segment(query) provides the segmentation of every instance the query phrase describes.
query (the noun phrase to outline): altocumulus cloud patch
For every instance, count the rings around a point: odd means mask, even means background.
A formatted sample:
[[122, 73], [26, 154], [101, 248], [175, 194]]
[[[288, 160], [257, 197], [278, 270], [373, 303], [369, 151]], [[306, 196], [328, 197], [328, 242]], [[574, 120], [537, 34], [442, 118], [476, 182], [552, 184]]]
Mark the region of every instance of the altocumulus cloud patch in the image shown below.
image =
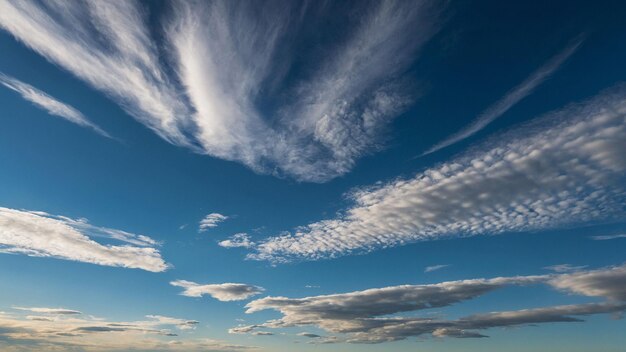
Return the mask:
[[362, 189], [352, 194], [353, 205], [336, 218], [312, 223], [291, 234], [272, 237], [258, 243], [248, 258], [278, 262], [300, 259], [312, 260], [368, 251], [401, 244], [449, 237], [544, 229], [617, 218], [625, 213], [626, 129], [626, 87], [620, 86], [601, 94], [583, 104], [570, 106], [532, 123], [497, 136], [461, 156], [419, 173], [413, 178], [395, 180], [386, 184]]

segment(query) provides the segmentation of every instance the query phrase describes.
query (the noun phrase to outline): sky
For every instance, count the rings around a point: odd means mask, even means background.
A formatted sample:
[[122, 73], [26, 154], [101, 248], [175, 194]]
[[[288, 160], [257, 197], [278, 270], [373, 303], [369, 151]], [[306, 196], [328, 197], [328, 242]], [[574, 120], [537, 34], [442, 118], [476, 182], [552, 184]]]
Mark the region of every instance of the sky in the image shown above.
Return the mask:
[[626, 6], [616, 2], [554, 1], [545, 3], [521, 1], [178, 1], [0, 1], [0, 351], [330, 351], [623, 351], [626, 304], [626, 28], [623, 22]]

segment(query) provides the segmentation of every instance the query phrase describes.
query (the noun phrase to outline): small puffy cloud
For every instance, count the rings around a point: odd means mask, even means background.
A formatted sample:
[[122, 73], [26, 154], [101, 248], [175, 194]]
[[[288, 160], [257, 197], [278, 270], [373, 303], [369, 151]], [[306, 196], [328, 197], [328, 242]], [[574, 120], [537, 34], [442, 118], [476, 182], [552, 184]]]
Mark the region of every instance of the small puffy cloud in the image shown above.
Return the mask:
[[200, 221], [199, 226], [199, 232], [203, 232], [216, 227], [218, 226], [218, 224], [228, 219], [228, 216], [223, 215], [218, 213], [211, 213], [207, 215]]
[[439, 270], [451, 266], [448, 264], [441, 264], [443, 265], [439, 265], [427, 266], [424, 270], [424, 272], [427, 273]]
[[255, 244], [251, 240], [249, 235], [245, 233], [239, 233], [230, 237], [229, 239], [218, 242], [218, 245], [227, 248], [233, 248], [237, 247], [250, 248]]
[[[159, 251], [156, 247], [158, 243], [149, 237], [130, 233], [124, 231], [91, 225], [84, 219], [74, 219], [63, 216], [52, 215], [44, 212], [21, 210], [0, 207], [0, 253], [24, 254], [30, 256], [55, 258], [115, 267], [136, 268], [154, 272], [163, 272], [169, 267], [162, 258]], [[101, 244], [92, 239], [98, 237], [123, 242], [124, 245]]]
[[182, 295], [190, 297], [201, 297], [204, 295], [209, 295], [214, 298], [221, 301], [232, 301], [243, 300], [260, 293], [264, 291], [262, 287], [252, 285], [237, 283], [207, 284], [199, 284], [194, 282], [183, 280], [178, 280], [170, 282], [171, 285], [184, 288]]

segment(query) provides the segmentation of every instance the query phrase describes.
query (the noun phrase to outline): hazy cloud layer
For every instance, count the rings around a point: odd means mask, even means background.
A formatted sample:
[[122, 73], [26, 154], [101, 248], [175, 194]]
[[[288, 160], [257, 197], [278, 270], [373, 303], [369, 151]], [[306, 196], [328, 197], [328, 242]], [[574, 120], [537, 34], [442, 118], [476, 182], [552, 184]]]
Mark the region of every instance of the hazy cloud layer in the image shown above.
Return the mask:
[[297, 229], [295, 233], [271, 237], [258, 243], [248, 258], [278, 262], [300, 259], [312, 260], [362, 252], [419, 241], [432, 240], [446, 237], [491, 234], [513, 231], [539, 230], [616, 218], [626, 213], [626, 152], [626, 88], [621, 86], [601, 94], [583, 104], [570, 106], [490, 140], [459, 157], [426, 170], [409, 179], [400, 179], [356, 191], [351, 196], [354, 204], [334, 219], [319, 221]]
[[582, 45], [582, 39], [578, 39], [563, 50], [534, 72], [525, 80], [506, 94], [503, 98], [489, 107], [483, 112], [467, 127], [447, 138], [426, 151], [423, 155], [432, 153], [456, 143], [473, 135], [504, 114], [516, 104], [529, 95], [542, 83], [552, 75], [555, 71], [559, 69], [564, 62]]
[[[187, 336], [183, 337], [178, 337], [178, 331], [192, 329], [199, 323], [198, 321], [154, 315], [147, 316], [145, 320], [131, 321], [111, 321], [84, 316], [61, 314], [56, 315], [52, 318], [27, 316], [21, 315], [18, 310], [17, 314], [0, 312], [0, 348], [4, 351], [103, 351], [182, 351], [234, 351], [252, 349], [251, 347], [230, 344], [220, 341]], [[53, 312], [55, 308], [36, 308]]]
[[[0, 253], [24, 254], [30, 256], [55, 258], [115, 267], [136, 268], [154, 272], [165, 271], [168, 266], [162, 258], [154, 240], [146, 236], [133, 234], [119, 230], [93, 226], [84, 219], [74, 219], [62, 216], [57, 216], [41, 212], [21, 210], [0, 207]], [[92, 240], [97, 237], [124, 242], [124, 245], [102, 244]]]
[[[348, 172], [359, 157], [379, 148], [385, 127], [415, 99], [414, 83], [400, 78], [419, 55], [419, 49], [439, 30], [444, 4], [432, 1], [393, 1], [357, 3], [348, 8], [339, 4], [277, 2], [262, 6], [253, 2], [172, 2], [168, 17], [159, 19], [165, 34], [162, 42], [156, 42], [147, 27], [148, 10], [133, 1], [119, 2], [86, 1], [67, 5], [59, 1], [33, 2], [5, 1], [0, 4], [0, 27], [33, 50], [110, 97], [134, 117], [169, 142], [220, 158], [240, 162], [258, 172], [292, 176], [298, 180], [322, 182]], [[323, 25], [322, 18], [342, 18], [343, 34], [327, 44], [310, 27]], [[307, 69], [293, 76], [292, 64], [302, 50], [306, 50]], [[320, 45], [300, 47], [297, 39], [319, 41]]]
[[[247, 314], [271, 308], [281, 313], [282, 317], [260, 324], [239, 326], [229, 330], [230, 333], [250, 333], [259, 329], [315, 326], [334, 334], [342, 334], [338, 337], [323, 343], [349, 342], [354, 343], [377, 343], [400, 340], [427, 334], [437, 337], [472, 338], [487, 337], [479, 331], [492, 328], [555, 322], [580, 322], [582, 316], [597, 314], [620, 313], [626, 310], [626, 265], [616, 267], [562, 274], [508, 277], [444, 282], [430, 285], [407, 285], [365, 290], [348, 293], [307, 297], [303, 298], [269, 297], [255, 300], [247, 304]], [[556, 306], [477, 314], [452, 320], [432, 316], [422, 317], [411, 314], [405, 317], [400, 314], [435, 308], [442, 308], [476, 298], [498, 289], [508, 286], [530, 285], [543, 284], [573, 294], [605, 298], [605, 302]]]
[[56, 116], [61, 117], [80, 126], [89, 128], [102, 135], [110, 138], [110, 135], [86, 118], [82, 113], [71, 106], [64, 103], [50, 96], [44, 92], [32, 86], [7, 75], [0, 73], [0, 84], [20, 94], [24, 99], [45, 110], [50, 114]]
[[170, 281], [170, 284], [177, 287], [181, 287], [185, 290], [180, 294], [189, 297], [201, 297], [204, 295], [209, 295], [214, 298], [221, 301], [232, 301], [243, 300], [263, 292], [265, 290], [260, 287], [252, 285], [237, 283], [207, 284], [198, 284], [194, 282], [183, 280]]

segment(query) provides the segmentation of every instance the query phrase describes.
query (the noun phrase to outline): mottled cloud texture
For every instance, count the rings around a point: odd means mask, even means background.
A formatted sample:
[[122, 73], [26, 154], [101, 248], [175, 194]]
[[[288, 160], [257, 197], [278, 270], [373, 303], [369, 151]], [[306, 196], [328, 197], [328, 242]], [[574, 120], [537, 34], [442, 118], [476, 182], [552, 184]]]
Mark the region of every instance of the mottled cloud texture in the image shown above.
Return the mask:
[[333, 219], [322, 220], [300, 228], [294, 233], [271, 237], [258, 243], [248, 258], [275, 262], [329, 258], [415, 242], [453, 237], [492, 234], [515, 231], [541, 230], [614, 219], [624, 215], [626, 206], [626, 87], [620, 86], [600, 94], [584, 103], [568, 106], [526, 125], [519, 127], [477, 146], [460, 156], [419, 173], [411, 178], [399, 179], [380, 185], [362, 188], [351, 195], [353, 204]]

